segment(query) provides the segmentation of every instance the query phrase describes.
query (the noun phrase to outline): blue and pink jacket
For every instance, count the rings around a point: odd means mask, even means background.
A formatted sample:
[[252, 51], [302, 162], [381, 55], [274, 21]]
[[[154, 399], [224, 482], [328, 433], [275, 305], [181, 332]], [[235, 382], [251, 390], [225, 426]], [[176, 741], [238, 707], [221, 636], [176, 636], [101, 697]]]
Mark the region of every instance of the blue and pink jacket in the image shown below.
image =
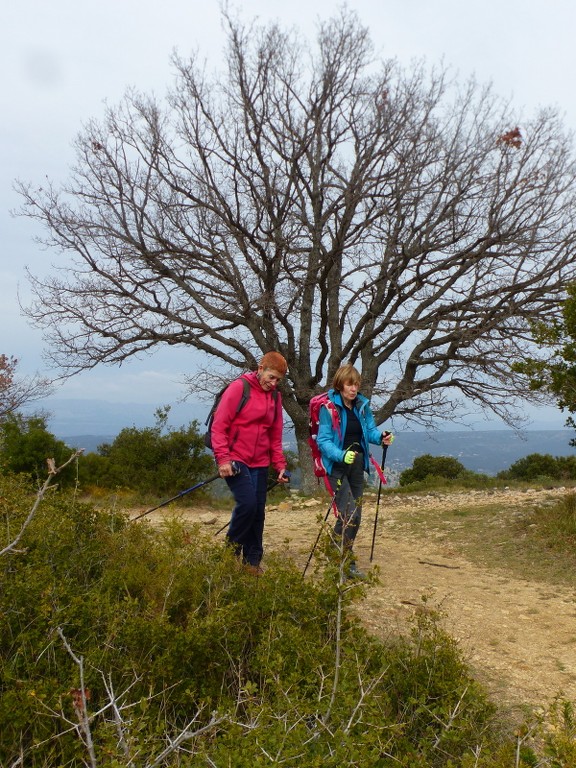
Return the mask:
[[[326, 406], [320, 409], [317, 443], [322, 456], [323, 463], [328, 474], [330, 474], [334, 463], [342, 462], [347, 448], [344, 444], [344, 438], [346, 430], [347, 416], [347, 410], [344, 406], [340, 393], [331, 388], [328, 393], [329, 398], [336, 408], [339, 415], [340, 427], [339, 431], [334, 428], [333, 419]], [[356, 398], [354, 409], [362, 428], [362, 446], [364, 457], [364, 468], [366, 472], [370, 471], [370, 461], [369, 444], [381, 445], [382, 435], [378, 429], [367, 398], [359, 393]]]

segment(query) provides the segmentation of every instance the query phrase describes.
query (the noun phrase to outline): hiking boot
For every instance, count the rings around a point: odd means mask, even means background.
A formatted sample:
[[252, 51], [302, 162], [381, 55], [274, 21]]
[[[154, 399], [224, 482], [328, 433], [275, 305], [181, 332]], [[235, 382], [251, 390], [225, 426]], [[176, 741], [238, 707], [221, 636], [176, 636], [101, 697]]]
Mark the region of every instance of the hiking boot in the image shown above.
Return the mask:
[[352, 562], [348, 568], [347, 573], [347, 577], [349, 578], [362, 580], [366, 578], [365, 573], [359, 570], [355, 562]]
[[249, 574], [257, 577], [264, 574], [264, 570], [258, 565], [254, 565], [247, 563], [244, 566], [244, 570]]

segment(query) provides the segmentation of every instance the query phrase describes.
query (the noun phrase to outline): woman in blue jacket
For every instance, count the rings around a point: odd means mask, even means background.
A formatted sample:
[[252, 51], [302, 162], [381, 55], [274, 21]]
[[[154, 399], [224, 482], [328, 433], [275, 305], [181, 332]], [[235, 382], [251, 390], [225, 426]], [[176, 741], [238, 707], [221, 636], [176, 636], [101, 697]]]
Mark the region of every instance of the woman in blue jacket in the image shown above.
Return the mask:
[[389, 445], [394, 437], [388, 432], [383, 434], [378, 430], [367, 398], [360, 394], [361, 375], [351, 364], [345, 364], [336, 371], [328, 397], [339, 417], [336, 421], [327, 406], [320, 409], [317, 442], [333, 493], [338, 513], [334, 531], [337, 536], [342, 538], [343, 547], [349, 556], [348, 575], [359, 578], [364, 575], [357, 568], [352, 549], [361, 519], [364, 484], [364, 473], [370, 471], [369, 444]]

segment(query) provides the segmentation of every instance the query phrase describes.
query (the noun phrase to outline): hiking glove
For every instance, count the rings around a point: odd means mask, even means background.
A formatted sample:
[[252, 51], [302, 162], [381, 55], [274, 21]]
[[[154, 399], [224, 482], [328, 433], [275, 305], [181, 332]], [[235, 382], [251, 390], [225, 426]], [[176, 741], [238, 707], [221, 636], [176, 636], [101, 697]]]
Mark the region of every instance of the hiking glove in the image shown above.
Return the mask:
[[348, 464], [352, 464], [354, 461], [356, 454], [356, 452], [352, 450], [349, 450], [345, 452], [344, 457], [344, 463]]

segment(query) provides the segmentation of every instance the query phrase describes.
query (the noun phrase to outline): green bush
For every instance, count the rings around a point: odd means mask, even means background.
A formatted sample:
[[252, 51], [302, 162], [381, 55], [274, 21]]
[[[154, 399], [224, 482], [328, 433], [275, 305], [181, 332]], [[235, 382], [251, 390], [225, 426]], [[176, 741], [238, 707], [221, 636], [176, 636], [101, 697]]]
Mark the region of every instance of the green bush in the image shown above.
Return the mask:
[[213, 456], [207, 454], [202, 436], [195, 421], [178, 429], [168, 427], [167, 422], [169, 407], [156, 411], [156, 423], [154, 427], [144, 428], [129, 427], [122, 430], [112, 443], [99, 446], [97, 455], [91, 454], [79, 459], [79, 478], [82, 488], [92, 490], [96, 488], [127, 489], [146, 495], [157, 497], [175, 494], [214, 472]]
[[498, 474], [498, 478], [505, 479], [520, 480], [530, 482], [541, 481], [547, 479], [555, 481], [559, 480], [564, 481], [576, 480], [576, 457], [554, 457], [549, 454], [541, 454], [535, 453], [526, 456], [512, 464], [507, 470]]
[[403, 486], [426, 480], [433, 478], [454, 479], [466, 471], [464, 466], [455, 458], [448, 456], [433, 456], [428, 453], [414, 459], [412, 467], [402, 472], [399, 478], [399, 485]]
[[[90, 763], [80, 721], [87, 715], [97, 765], [154, 764], [172, 766], [299, 764], [305, 766], [403, 766], [407, 768], [443, 768], [478, 765], [493, 768], [506, 765], [494, 708], [469, 672], [455, 641], [440, 630], [433, 610], [420, 613], [412, 636], [380, 642], [368, 634], [349, 610], [352, 602], [360, 600], [366, 587], [341, 584], [330, 561], [309, 581], [284, 557], [270, 556], [266, 575], [258, 580], [245, 572], [231, 552], [198, 529], [175, 521], [161, 528], [92, 508], [58, 492], [44, 501], [16, 549], [1, 557], [0, 714], [0, 765], [14, 765], [21, 757], [29, 768]], [[12, 541], [27, 515], [35, 496], [23, 477], [0, 477], [0, 546]], [[570, 750], [565, 732], [563, 742], [550, 741], [545, 749]], [[165, 746], [181, 738], [181, 748], [160, 759]], [[483, 762], [466, 762], [480, 745]], [[86, 713], [80, 696], [83, 689], [87, 699]]]
[[[64, 442], [59, 440], [51, 433], [47, 429], [45, 417], [37, 415], [33, 416], [25, 416], [20, 413], [12, 413], [5, 416], [0, 422], [0, 465], [4, 471], [28, 474], [37, 479], [46, 476], [47, 466], [46, 462], [48, 458], [53, 458], [57, 466], [63, 464], [73, 452]], [[75, 482], [76, 474], [76, 465], [69, 465], [58, 476], [58, 482], [62, 485], [71, 485]]]

